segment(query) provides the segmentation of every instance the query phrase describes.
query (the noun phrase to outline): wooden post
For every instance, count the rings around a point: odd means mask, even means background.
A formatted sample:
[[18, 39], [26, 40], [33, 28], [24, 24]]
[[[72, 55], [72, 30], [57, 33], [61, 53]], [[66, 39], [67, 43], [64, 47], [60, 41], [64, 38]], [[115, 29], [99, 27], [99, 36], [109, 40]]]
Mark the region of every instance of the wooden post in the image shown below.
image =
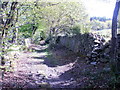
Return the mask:
[[116, 58], [117, 54], [117, 20], [120, 6], [120, 0], [117, 0], [114, 11], [112, 21], [112, 41], [111, 46], [112, 44], [111, 49], [111, 63], [113, 71], [116, 73], [118, 72], [117, 69], [117, 62]]

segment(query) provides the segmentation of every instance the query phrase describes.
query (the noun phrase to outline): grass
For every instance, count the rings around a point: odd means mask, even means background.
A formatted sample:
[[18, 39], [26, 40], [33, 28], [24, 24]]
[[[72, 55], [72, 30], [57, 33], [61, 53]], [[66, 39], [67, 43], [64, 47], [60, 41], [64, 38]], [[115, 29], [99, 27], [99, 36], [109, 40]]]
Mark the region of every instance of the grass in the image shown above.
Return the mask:
[[46, 58], [49, 58], [46, 60], [50, 60], [47, 62], [51, 62], [49, 63], [53, 66], [55, 66], [59, 64], [58, 60], [55, 59], [54, 55], [50, 49], [49, 46], [44, 52], [46, 56]]
[[54, 66], [55, 66], [59, 63], [58, 60], [56, 60], [53, 54], [51, 54], [53, 53], [49, 51], [45, 53], [47, 53], [47, 58], [50, 58], [48, 59], [50, 63]]

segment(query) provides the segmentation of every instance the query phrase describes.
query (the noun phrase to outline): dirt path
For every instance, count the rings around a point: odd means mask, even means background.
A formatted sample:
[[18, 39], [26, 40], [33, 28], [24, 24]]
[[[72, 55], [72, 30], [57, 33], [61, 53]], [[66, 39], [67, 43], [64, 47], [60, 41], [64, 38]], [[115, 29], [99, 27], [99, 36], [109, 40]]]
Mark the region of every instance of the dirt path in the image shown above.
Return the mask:
[[110, 78], [110, 72], [108, 71], [104, 71], [104, 67], [105, 69], [107, 64], [99, 63], [96, 65], [87, 64], [84, 58], [80, 57], [81, 56], [76, 55], [72, 52], [63, 47], [57, 47], [53, 49], [48, 51], [47, 47], [45, 46], [37, 46], [35, 52], [21, 52], [18, 60], [17, 61], [16, 65], [14, 65], [14, 71], [12, 72], [7, 72], [4, 74], [3, 87], [7, 88], [34, 88], [39, 90], [41, 88], [92, 88], [101, 88], [103, 87], [107, 89]]
[[[69, 75], [67, 75], [60, 77], [63, 73], [71, 69], [74, 63], [70, 63], [65, 65], [59, 66], [50, 66], [56, 64], [54, 58], [52, 57], [47, 56], [48, 54], [45, 49], [48, 48], [43, 46], [43, 47], [36, 48], [38, 52], [21, 52], [20, 56], [14, 69], [15, 71], [12, 73], [5, 73], [4, 78], [4, 86], [7, 87], [12, 87], [16, 88], [20, 87], [25, 88], [39, 88], [43, 87], [50, 88], [50, 87], [54, 88], [58, 88], [63, 87], [61, 88], [68, 87], [69, 87], [70, 81], [73, 78]], [[68, 79], [69, 77], [69, 81]], [[10, 82], [12, 83], [9, 83]]]

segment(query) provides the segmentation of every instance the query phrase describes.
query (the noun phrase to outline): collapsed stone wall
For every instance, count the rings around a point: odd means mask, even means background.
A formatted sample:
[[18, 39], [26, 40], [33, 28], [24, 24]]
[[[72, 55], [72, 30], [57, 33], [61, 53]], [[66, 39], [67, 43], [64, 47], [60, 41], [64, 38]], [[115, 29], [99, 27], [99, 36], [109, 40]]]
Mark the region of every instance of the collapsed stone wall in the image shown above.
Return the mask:
[[59, 44], [63, 46], [64, 46], [70, 50], [71, 50], [76, 53], [80, 53], [79, 54], [86, 57], [86, 59], [87, 59], [92, 62], [95, 61], [99, 61], [102, 56], [103, 58], [107, 56], [108, 57], [110, 50], [110, 44], [108, 43], [106, 43], [106, 41], [102, 36], [95, 34], [89, 33], [91, 34], [81, 34], [73, 36], [63, 36], [59, 37], [59, 43], [57, 40], [58, 44]]

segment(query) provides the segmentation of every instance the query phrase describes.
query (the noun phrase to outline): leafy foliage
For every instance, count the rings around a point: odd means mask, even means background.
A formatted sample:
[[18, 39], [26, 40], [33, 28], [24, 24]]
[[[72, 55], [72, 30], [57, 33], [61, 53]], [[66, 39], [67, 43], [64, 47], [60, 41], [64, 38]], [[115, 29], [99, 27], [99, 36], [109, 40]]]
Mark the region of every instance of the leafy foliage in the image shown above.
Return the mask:
[[19, 28], [19, 32], [22, 33], [25, 38], [31, 37], [32, 33], [32, 25], [30, 24], [26, 24], [24, 25]]
[[73, 34], [72, 35], [80, 33], [84, 33], [89, 32], [90, 27], [88, 14], [87, 14], [83, 5], [82, 2], [65, 2], [67, 3], [61, 2], [41, 2], [35, 1], [37, 2], [2, 2], [2, 9], [0, 9], [1, 17], [0, 15], [0, 20], [4, 22], [5, 23], [0, 22], [1, 26], [0, 29], [2, 41], [1, 43], [2, 47], [1, 51], [3, 56], [4, 56], [5, 53], [9, 51], [10, 50], [7, 50], [10, 46], [14, 44], [19, 45], [19, 44], [24, 46], [25, 42], [24, 40], [27, 38], [32, 38], [33, 42], [38, 43], [39, 41], [47, 38], [56, 37], [59, 35], [65, 34], [69, 35]]

